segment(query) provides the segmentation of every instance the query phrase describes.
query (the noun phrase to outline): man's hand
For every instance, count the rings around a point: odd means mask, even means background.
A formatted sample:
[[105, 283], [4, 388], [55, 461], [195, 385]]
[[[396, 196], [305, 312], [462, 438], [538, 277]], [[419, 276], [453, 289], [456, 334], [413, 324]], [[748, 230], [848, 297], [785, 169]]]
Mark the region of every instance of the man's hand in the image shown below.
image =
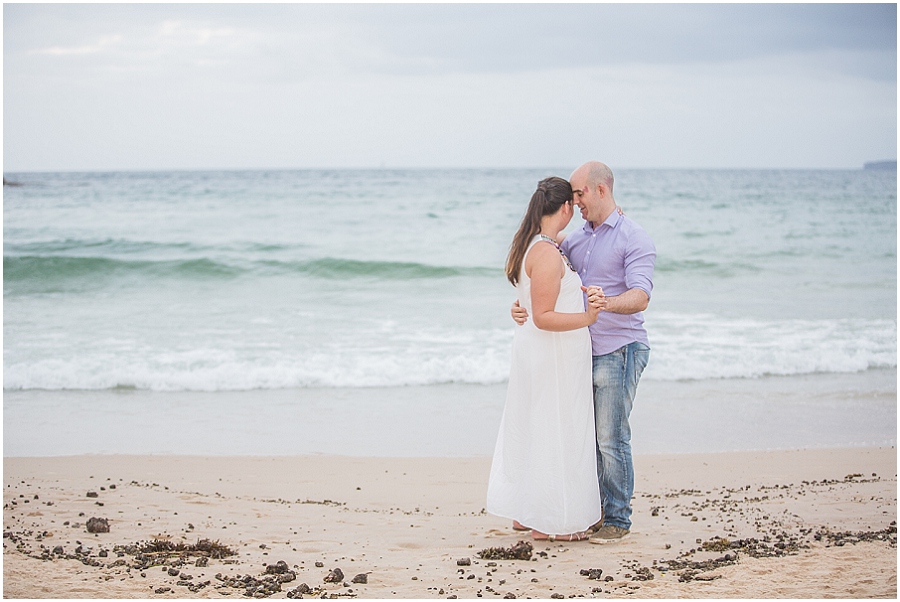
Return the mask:
[[526, 309], [520, 306], [517, 299], [514, 303], [511, 308], [511, 316], [516, 323], [521, 326], [527, 321], [528, 317], [528, 313]]
[[600, 286], [593, 285], [586, 287], [583, 284], [581, 287], [582, 291], [586, 294], [588, 303], [588, 312], [595, 309], [598, 313], [607, 309], [608, 299]]

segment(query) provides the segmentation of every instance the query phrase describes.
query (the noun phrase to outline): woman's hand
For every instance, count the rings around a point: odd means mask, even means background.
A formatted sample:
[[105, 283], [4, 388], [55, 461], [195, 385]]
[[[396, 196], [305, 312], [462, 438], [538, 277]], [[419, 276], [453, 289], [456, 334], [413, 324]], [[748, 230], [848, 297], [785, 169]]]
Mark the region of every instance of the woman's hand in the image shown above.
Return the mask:
[[606, 309], [608, 301], [601, 287], [593, 285], [588, 287], [582, 286], [582, 290], [587, 294], [587, 308], [586, 310], [591, 319], [592, 324], [597, 318], [600, 312]]

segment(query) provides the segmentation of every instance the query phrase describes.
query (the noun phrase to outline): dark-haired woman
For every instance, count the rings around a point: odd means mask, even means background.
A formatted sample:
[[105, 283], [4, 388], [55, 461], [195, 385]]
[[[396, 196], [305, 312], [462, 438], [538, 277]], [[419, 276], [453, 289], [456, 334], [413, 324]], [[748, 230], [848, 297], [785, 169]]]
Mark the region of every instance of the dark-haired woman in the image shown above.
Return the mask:
[[[560, 231], [569, 223], [574, 213], [572, 189], [566, 180], [554, 177], [541, 181], [529, 204], [526, 214], [511, 244], [506, 269], [508, 279], [517, 289], [518, 301], [533, 318], [515, 330], [507, 397], [492, 464], [487, 499], [487, 511], [513, 520], [515, 529], [532, 529], [533, 538], [572, 541], [588, 538], [587, 530], [602, 518], [597, 476], [591, 374], [591, 342], [587, 327], [594, 322], [605, 301], [598, 287], [586, 288], [556, 244]], [[588, 307], [585, 311], [584, 293], [588, 294]]]

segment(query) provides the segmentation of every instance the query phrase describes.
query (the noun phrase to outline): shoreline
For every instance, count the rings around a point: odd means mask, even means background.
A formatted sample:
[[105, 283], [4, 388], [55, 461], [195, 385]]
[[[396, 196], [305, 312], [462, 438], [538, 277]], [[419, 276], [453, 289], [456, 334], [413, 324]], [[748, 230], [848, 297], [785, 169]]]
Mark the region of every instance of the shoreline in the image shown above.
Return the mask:
[[[137, 390], [78, 391], [4, 391], [4, 457], [21, 457], [119, 453], [230, 456], [288, 456], [319, 453], [379, 457], [455, 457], [492, 456], [506, 394], [506, 383], [490, 385], [452, 384], [407, 387], [291, 389], [207, 392], [160, 392]], [[641, 381], [631, 419], [635, 455], [659, 453], [702, 453], [772, 449], [887, 446], [896, 445], [897, 403], [897, 370], [891, 368], [844, 374], [823, 374], [698, 381]]]
[[[305, 583], [309, 590], [303, 597], [383, 598], [624, 597], [670, 598], [691, 597], [897, 597], [896, 531], [897, 448], [854, 448], [705, 454], [648, 454], [635, 456], [636, 483], [632, 534], [615, 544], [533, 542], [504, 521], [483, 512], [491, 458], [413, 458], [318, 455], [268, 457], [93, 455], [4, 459], [4, 597], [206, 598], [243, 597], [249, 582], [259, 597], [283, 598]], [[156, 538], [188, 545], [209, 539], [238, 552], [236, 556], [197, 562], [203, 554], [182, 557], [140, 556], [133, 546]], [[531, 560], [481, 559], [478, 551], [513, 546], [521, 539], [533, 544]], [[84, 524], [91, 518], [107, 518], [109, 533], [88, 533]], [[341, 567], [344, 578], [326, 583], [326, 576]], [[351, 581], [364, 573], [366, 583]]]

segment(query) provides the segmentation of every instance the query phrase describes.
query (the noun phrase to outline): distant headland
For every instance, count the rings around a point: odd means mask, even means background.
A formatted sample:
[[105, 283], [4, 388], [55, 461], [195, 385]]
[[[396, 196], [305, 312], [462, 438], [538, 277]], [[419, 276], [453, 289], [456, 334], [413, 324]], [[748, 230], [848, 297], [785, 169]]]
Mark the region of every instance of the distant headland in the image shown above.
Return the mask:
[[863, 165], [865, 170], [890, 170], [897, 171], [897, 160], [888, 160], [886, 161], [879, 161], [867, 162]]

